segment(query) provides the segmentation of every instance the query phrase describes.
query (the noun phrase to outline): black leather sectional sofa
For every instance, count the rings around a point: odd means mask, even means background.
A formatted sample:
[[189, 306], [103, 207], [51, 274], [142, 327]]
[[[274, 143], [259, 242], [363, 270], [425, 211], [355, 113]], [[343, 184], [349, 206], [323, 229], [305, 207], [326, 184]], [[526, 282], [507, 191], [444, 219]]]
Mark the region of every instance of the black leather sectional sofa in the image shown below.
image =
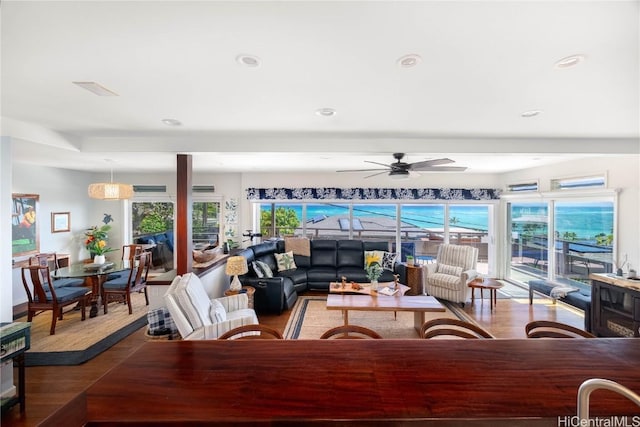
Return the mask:
[[[380, 242], [353, 240], [310, 240], [310, 256], [294, 255], [295, 263], [297, 268], [278, 272], [275, 253], [285, 253], [285, 242], [281, 240], [273, 240], [249, 247], [236, 254], [247, 258], [249, 269], [247, 274], [239, 277], [242, 283], [256, 288], [255, 299], [255, 307], [258, 312], [271, 312], [280, 313], [285, 309], [290, 309], [297, 299], [298, 293], [310, 290], [328, 292], [330, 283], [338, 281], [344, 275], [348, 281], [368, 282], [364, 266], [364, 252], [371, 250], [388, 251], [388, 242]], [[403, 264], [395, 262], [394, 271], [384, 270], [379, 282], [393, 281], [395, 273], [400, 275], [400, 282], [404, 283], [406, 276], [406, 269]], [[267, 264], [275, 275], [271, 278], [259, 278], [252, 266], [254, 261], [261, 261]]]

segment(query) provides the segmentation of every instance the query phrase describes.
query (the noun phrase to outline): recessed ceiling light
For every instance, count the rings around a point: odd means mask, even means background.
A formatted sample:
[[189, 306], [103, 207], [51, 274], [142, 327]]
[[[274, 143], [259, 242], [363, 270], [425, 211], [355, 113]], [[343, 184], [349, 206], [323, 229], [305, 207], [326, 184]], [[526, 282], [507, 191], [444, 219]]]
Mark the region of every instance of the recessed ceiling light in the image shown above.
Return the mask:
[[586, 59], [585, 55], [580, 54], [572, 55], [558, 60], [555, 64], [555, 68], [561, 69], [570, 68], [575, 66]]
[[236, 62], [237, 62], [241, 65], [249, 67], [259, 67], [261, 64], [261, 60], [256, 56], [244, 54], [241, 54], [236, 57]]
[[183, 123], [179, 121], [180, 120], [167, 118], [168, 119], [162, 119], [161, 122], [166, 125], [171, 126], [181, 126], [182, 124]]
[[407, 54], [398, 59], [397, 62], [398, 65], [403, 68], [409, 68], [413, 67], [417, 65], [421, 62], [421, 58], [419, 55], [415, 54]]
[[95, 82], [88, 82], [74, 81], [72, 83], [99, 96], [120, 96], [114, 92]]
[[543, 112], [540, 110], [529, 110], [521, 113], [521, 117], [526, 118], [534, 117], [537, 116]]
[[320, 116], [326, 117], [330, 117], [335, 115], [336, 114], [336, 110], [332, 108], [321, 108], [317, 110], [316, 109], [316, 114]]

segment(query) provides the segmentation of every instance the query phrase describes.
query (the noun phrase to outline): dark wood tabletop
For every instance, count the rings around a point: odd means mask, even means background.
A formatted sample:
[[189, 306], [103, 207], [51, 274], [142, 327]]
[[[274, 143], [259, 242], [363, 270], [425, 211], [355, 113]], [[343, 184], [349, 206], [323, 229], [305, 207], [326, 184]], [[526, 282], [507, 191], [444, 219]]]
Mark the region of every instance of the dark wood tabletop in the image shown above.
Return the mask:
[[[576, 416], [576, 398], [579, 385], [588, 378], [604, 378], [616, 381], [636, 392], [640, 391], [640, 339], [617, 338], [613, 339], [378, 340], [157, 341], [146, 343], [126, 360], [87, 389], [64, 413], [67, 423], [81, 416], [90, 425], [110, 425], [133, 422], [156, 425], [271, 424], [328, 424], [340, 420], [361, 425], [376, 425], [375, 419], [398, 425], [417, 424], [430, 420], [440, 425], [456, 425], [455, 420], [463, 419], [466, 425], [558, 425], [558, 417]], [[640, 409], [629, 401], [609, 391], [595, 391], [591, 397], [591, 416], [638, 415]]]

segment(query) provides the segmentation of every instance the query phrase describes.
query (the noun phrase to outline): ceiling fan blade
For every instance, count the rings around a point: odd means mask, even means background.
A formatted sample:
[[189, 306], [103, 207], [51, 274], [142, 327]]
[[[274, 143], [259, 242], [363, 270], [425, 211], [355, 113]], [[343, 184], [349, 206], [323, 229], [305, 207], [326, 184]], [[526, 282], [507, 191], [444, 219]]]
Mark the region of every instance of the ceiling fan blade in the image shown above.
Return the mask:
[[382, 169], [379, 168], [375, 169], [358, 169], [342, 170], [338, 170], [335, 172], [361, 172], [380, 171], [386, 171], [389, 169]]
[[412, 163], [409, 166], [409, 170], [419, 171], [429, 167], [447, 164], [455, 162], [451, 159], [445, 158], [441, 158], [443, 159], [438, 159], [428, 160], [420, 162]]
[[364, 177], [365, 179], [368, 178], [376, 176], [387, 173], [387, 171], [385, 170], [381, 172], [380, 172], [370, 175]]
[[380, 163], [379, 162], [369, 161], [365, 160], [364, 162], [378, 165], [388, 167], [386, 168], [391, 168], [392, 166], [392, 165]]
[[468, 167], [454, 166], [436, 167], [432, 167], [420, 169], [419, 172], [438, 172], [457, 171], [465, 171]]

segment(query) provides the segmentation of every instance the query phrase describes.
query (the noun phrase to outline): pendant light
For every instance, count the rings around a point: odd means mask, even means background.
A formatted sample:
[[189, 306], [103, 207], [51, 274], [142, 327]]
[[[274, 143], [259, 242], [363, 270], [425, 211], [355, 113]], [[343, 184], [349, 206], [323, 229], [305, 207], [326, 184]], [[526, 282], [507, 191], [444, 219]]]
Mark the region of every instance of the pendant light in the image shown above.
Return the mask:
[[113, 167], [111, 167], [110, 179], [110, 183], [94, 183], [89, 185], [88, 190], [88, 194], [90, 198], [105, 200], [122, 200], [131, 198], [133, 195], [133, 186], [129, 184], [117, 183], [113, 183]]

